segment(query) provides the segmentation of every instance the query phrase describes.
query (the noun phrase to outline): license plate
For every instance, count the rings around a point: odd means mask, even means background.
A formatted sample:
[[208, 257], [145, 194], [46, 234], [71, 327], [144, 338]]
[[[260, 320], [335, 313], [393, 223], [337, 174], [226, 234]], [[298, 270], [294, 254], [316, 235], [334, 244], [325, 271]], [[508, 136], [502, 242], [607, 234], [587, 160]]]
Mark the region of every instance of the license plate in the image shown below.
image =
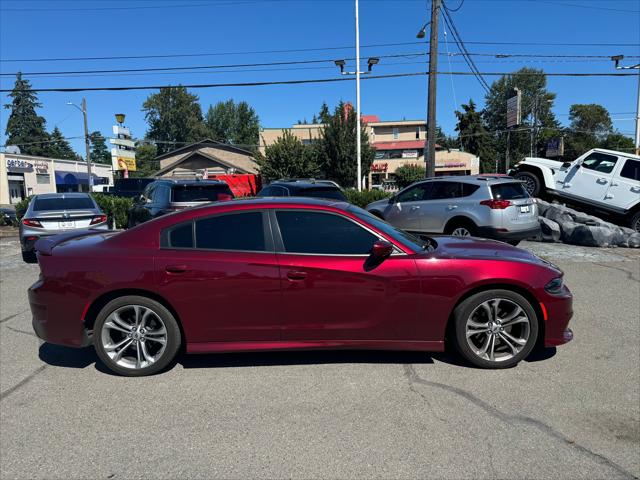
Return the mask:
[[60, 221], [59, 224], [59, 228], [64, 229], [76, 228], [75, 227], [75, 221]]
[[528, 205], [522, 205], [524, 206], [520, 206], [520, 213], [530, 213], [530, 206]]

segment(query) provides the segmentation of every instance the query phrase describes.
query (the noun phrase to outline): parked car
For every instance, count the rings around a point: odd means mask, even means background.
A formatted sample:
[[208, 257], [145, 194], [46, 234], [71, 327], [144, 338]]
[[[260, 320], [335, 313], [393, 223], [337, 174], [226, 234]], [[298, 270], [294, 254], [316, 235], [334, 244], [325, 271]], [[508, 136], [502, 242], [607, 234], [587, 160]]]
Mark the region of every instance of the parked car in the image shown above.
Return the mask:
[[346, 201], [346, 197], [337, 183], [329, 180], [303, 179], [283, 179], [272, 182], [258, 193], [257, 197], [306, 197], [332, 199], [342, 201]]
[[41, 238], [59, 234], [65, 232], [90, 229], [102, 231], [108, 230], [107, 216], [100, 209], [92, 197], [86, 193], [57, 193], [35, 195], [30, 201], [19, 226], [19, 235], [23, 260], [28, 263], [33, 263], [37, 261], [33, 245]]
[[7, 207], [0, 207], [0, 224], [7, 225], [13, 225], [17, 222], [17, 218], [15, 208]]
[[511, 173], [514, 177], [523, 181], [529, 193], [534, 196], [543, 195], [552, 195], [579, 207], [611, 215], [622, 221], [634, 230], [640, 232], [640, 156], [616, 151], [601, 149], [594, 149], [587, 152], [576, 160], [564, 162], [539, 158], [526, 158], [515, 166]]
[[211, 202], [229, 200], [235, 198], [228, 185], [224, 182], [216, 180], [187, 180], [161, 179], [148, 184], [129, 212], [129, 228], [157, 217], [186, 208], [205, 204]]
[[516, 245], [522, 240], [536, 235], [539, 231], [538, 214], [537, 205], [524, 188], [521, 182], [509, 177], [500, 176], [477, 175], [472, 176], [438, 177], [415, 183], [402, 190], [392, 197], [371, 203], [365, 209], [399, 228], [418, 234], [443, 233], [456, 236], [477, 236], [501, 240]]
[[187, 353], [300, 349], [373, 349], [442, 351], [449, 340], [469, 363], [484, 368], [511, 367], [527, 356], [536, 345], [556, 346], [568, 342], [573, 336], [567, 325], [572, 315], [572, 298], [559, 269], [530, 253], [496, 241], [472, 238], [436, 237], [426, 240], [412, 236], [349, 203], [299, 198], [262, 198], [216, 203], [158, 218], [130, 230], [105, 235], [71, 234], [40, 240], [37, 245], [41, 277], [28, 291], [35, 333], [46, 342], [76, 347], [94, 345], [100, 361], [119, 374], [135, 376], [156, 373], [169, 365], [183, 346]]
[[147, 185], [155, 181], [155, 178], [121, 178], [114, 180], [114, 186], [103, 189], [103, 193], [120, 197], [133, 198], [139, 198], [143, 192]]

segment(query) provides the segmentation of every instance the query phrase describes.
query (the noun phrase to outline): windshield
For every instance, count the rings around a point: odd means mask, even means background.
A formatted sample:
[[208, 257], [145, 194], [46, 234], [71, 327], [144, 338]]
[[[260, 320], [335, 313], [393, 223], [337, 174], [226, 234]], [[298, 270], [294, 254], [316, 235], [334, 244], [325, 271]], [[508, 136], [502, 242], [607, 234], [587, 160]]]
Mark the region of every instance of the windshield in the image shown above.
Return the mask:
[[227, 184], [222, 185], [188, 185], [174, 186], [172, 189], [172, 202], [208, 202], [220, 200], [219, 195], [233, 195]]
[[33, 211], [62, 210], [95, 209], [93, 201], [88, 197], [54, 197], [52, 198], [35, 198], [34, 202]]
[[359, 218], [374, 226], [379, 230], [387, 234], [393, 238], [405, 244], [409, 244], [416, 251], [428, 250], [430, 251], [435, 249], [435, 242], [432, 240], [426, 240], [399, 229], [393, 226], [363, 209], [362, 209], [351, 204], [347, 209]]

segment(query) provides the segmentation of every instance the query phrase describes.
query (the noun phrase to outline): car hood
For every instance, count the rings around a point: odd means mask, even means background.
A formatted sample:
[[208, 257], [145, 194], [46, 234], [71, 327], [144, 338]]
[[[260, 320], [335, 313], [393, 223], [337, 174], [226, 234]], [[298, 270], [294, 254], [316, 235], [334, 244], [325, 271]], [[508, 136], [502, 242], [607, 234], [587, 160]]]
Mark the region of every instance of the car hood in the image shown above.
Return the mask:
[[515, 261], [546, 266], [560, 271], [556, 266], [530, 252], [499, 241], [470, 237], [437, 236], [433, 238], [437, 244], [437, 248], [428, 255], [431, 257], [454, 259], [473, 259], [494, 260]]
[[526, 157], [523, 162], [518, 163], [524, 163], [532, 165], [537, 165], [544, 166], [550, 168], [556, 169], [561, 167], [562, 163], [554, 160], [547, 159], [535, 157]]

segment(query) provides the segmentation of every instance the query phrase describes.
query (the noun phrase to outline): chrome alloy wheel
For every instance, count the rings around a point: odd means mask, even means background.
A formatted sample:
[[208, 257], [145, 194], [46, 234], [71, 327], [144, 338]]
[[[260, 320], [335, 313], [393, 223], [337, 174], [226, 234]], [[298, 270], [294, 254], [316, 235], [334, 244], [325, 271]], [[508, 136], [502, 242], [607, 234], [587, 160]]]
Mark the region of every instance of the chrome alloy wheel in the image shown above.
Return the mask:
[[531, 329], [530, 320], [524, 309], [511, 300], [503, 298], [495, 298], [482, 303], [473, 310], [466, 322], [466, 337], [469, 347], [479, 358], [494, 362], [500, 362], [510, 359], [519, 353], [526, 345], [529, 339]]
[[537, 186], [534, 180], [534, 179], [527, 175], [517, 179], [525, 183], [523, 185], [525, 189], [531, 196], [533, 196]]
[[463, 237], [467, 237], [472, 236], [470, 232], [467, 228], [463, 227], [457, 227], [452, 231], [451, 235], [454, 236]]
[[167, 331], [164, 323], [158, 314], [148, 307], [137, 305], [127, 305], [114, 310], [108, 317], [103, 326], [101, 334], [101, 343], [105, 352], [113, 362], [122, 367], [132, 369], [141, 369], [149, 366], [156, 362], [164, 353], [167, 342]]

